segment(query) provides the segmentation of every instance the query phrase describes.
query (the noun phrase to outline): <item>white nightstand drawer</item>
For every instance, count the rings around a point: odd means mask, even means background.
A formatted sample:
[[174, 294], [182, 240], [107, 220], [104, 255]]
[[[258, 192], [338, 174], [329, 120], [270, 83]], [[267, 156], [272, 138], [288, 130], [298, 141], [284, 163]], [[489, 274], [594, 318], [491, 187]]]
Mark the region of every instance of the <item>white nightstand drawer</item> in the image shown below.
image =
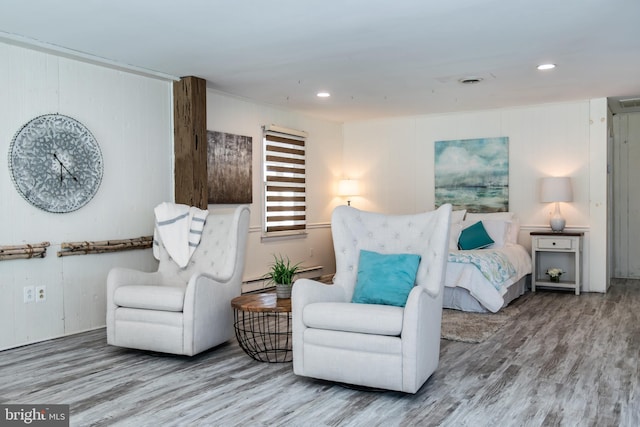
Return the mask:
[[568, 238], [537, 238], [537, 248], [544, 249], [573, 249], [573, 243], [575, 240]]

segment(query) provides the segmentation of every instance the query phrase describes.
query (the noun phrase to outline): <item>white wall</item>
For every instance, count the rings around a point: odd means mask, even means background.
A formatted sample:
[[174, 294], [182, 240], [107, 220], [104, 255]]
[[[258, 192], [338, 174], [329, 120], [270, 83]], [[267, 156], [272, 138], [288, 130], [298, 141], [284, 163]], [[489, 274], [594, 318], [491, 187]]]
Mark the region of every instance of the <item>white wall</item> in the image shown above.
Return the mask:
[[[0, 261], [0, 349], [105, 326], [105, 283], [108, 272], [114, 265], [151, 271], [158, 267], [149, 250], [129, 251], [117, 253], [63, 257], [56, 256], [62, 242], [119, 239], [151, 235], [153, 230], [153, 208], [162, 201], [173, 200], [172, 83], [82, 62], [12, 45], [0, 43], [0, 81], [2, 97], [0, 103], [0, 152], [8, 153], [11, 140], [20, 127], [33, 118], [43, 114], [60, 113], [77, 119], [93, 133], [101, 147], [105, 169], [102, 183], [95, 197], [78, 211], [66, 214], [51, 214], [31, 206], [16, 192], [10, 177], [6, 155], [0, 157], [0, 246], [50, 241], [45, 259]], [[334, 206], [345, 202], [335, 196], [337, 181], [342, 176], [342, 124], [312, 119], [298, 114], [207, 91], [208, 129], [253, 136], [253, 195], [251, 225], [244, 279], [258, 278], [266, 272], [274, 254], [282, 254], [306, 266], [323, 265], [325, 270], [313, 274], [332, 273], [335, 269], [330, 230], [330, 216]], [[305, 238], [265, 241], [261, 240], [262, 186], [261, 181], [262, 125], [272, 123], [309, 132], [307, 155], [308, 234]], [[47, 285], [47, 301], [42, 303], [23, 303], [23, 287]], [[211, 211], [227, 207], [210, 205]]]
[[[173, 168], [171, 83], [85, 63], [11, 45], [0, 43], [0, 192], [0, 245], [13, 245], [46, 241], [51, 243], [45, 259], [0, 261], [0, 349], [104, 326], [106, 301], [105, 294], [106, 275], [112, 266], [133, 266], [151, 271], [156, 265], [150, 250], [65, 257], [55, 256], [62, 242], [132, 238], [152, 234], [153, 206], [173, 197], [172, 172]], [[20, 127], [38, 115], [60, 113], [77, 119], [93, 133], [101, 148], [104, 160], [104, 173], [101, 185], [96, 195], [87, 205], [72, 213], [54, 214], [37, 209], [25, 201], [14, 188], [8, 169], [7, 156], [11, 140]], [[40, 303], [23, 303], [23, 286], [46, 285], [47, 301]]]
[[[61, 242], [129, 238], [152, 234], [153, 209], [160, 201], [173, 200], [172, 83], [0, 43], [0, 155], [0, 194], [0, 246], [49, 241], [48, 257], [41, 259], [0, 261], [0, 349], [105, 326], [105, 277], [112, 266], [128, 266], [150, 271], [157, 267], [150, 250], [56, 258]], [[587, 232], [587, 246], [585, 251], [587, 290], [605, 291], [607, 276], [604, 263], [589, 263], [590, 252], [606, 258], [606, 99], [455, 114], [420, 116], [342, 124], [320, 120], [207, 90], [207, 129], [253, 136], [253, 197], [251, 223], [244, 280], [263, 276], [274, 254], [282, 254], [306, 265], [324, 265], [324, 274], [333, 273], [335, 266], [330, 231], [330, 215], [335, 206], [346, 202], [335, 196], [338, 179], [348, 177], [360, 179], [362, 196], [352, 197], [352, 205], [362, 209], [402, 213], [434, 208], [433, 141], [498, 136], [510, 137], [510, 207], [522, 219], [521, 241], [528, 246], [528, 231], [547, 227], [550, 207], [537, 202], [537, 181], [541, 176], [567, 174], [574, 178], [575, 202], [562, 206], [569, 228]], [[6, 162], [11, 140], [20, 127], [37, 115], [59, 113], [76, 118], [91, 130], [101, 147], [105, 164], [103, 181], [96, 197], [80, 210], [66, 214], [50, 214], [29, 205], [14, 189]], [[261, 240], [262, 190], [262, 125], [271, 123], [308, 132], [307, 156], [308, 234], [305, 238], [267, 241]], [[23, 304], [23, 286], [47, 285], [47, 302]], [[226, 207], [209, 205], [212, 210]]]
[[[244, 279], [249, 280], [261, 277], [266, 273], [275, 253], [288, 256], [292, 262], [301, 262], [303, 266], [324, 265], [323, 274], [335, 272], [335, 262], [330, 231], [330, 218], [333, 208], [345, 201], [335, 196], [337, 184], [342, 174], [342, 123], [314, 119], [295, 113], [233, 97], [208, 89], [207, 96], [207, 130], [252, 136], [253, 174], [253, 198], [247, 256], [244, 273]], [[307, 236], [303, 238], [263, 240], [261, 231], [263, 206], [262, 193], [262, 125], [273, 124], [307, 132], [308, 136], [306, 145], [307, 159]], [[209, 210], [216, 210], [216, 205], [210, 205]]]
[[[539, 178], [546, 176], [572, 176], [574, 189], [574, 203], [563, 203], [561, 209], [567, 221], [567, 230], [585, 231], [585, 283], [582, 290], [602, 292], [606, 291], [606, 153], [606, 99], [598, 99], [556, 104], [450, 114], [420, 116], [346, 123], [344, 127], [344, 172], [361, 181], [361, 196], [353, 198], [352, 204], [362, 209], [393, 213], [410, 213], [434, 209], [434, 141], [509, 136], [509, 178], [510, 210], [517, 213], [521, 221], [520, 242], [530, 248], [529, 231], [548, 228], [548, 218], [553, 206], [538, 202]], [[590, 263], [590, 253], [597, 253], [601, 263]]]
[[609, 125], [608, 103], [605, 98], [591, 100], [589, 104], [590, 115], [589, 126], [589, 212], [590, 232], [586, 243], [589, 256], [585, 258], [585, 266], [588, 271], [587, 281], [590, 277], [587, 290], [602, 292], [606, 292], [610, 284], [610, 255], [609, 226], [610, 204], [608, 199], [610, 184], [609, 167], [608, 163], [611, 158], [610, 153], [612, 149], [608, 133]]

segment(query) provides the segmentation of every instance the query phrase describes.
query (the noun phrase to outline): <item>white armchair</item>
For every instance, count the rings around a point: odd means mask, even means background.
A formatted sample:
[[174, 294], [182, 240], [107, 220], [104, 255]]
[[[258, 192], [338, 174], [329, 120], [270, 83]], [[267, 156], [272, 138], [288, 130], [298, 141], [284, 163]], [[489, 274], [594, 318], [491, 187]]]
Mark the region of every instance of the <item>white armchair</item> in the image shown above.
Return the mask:
[[[298, 375], [362, 386], [415, 393], [436, 369], [439, 359], [443, 290], [447, 257], [451, 206], [445, 205], [435, 211], [411, 215], [387, 215], [361, 211], [351, 207], [340, 206], [335, 209], [332, 218], [332, 231], [336, 261], [334, 284], [329, 285], [306, 279], [297, 279], [292, 291], [293, 343], [293, 372]], [[405, 307], [351, 302], [357, 279], [360, 250], [389, 254], [407, 253], [420, 255], [415, 287], [411, 288]]]
[[250, 214], [248, 207], [244, 205], [227, 214], [210, 214], [207, 218], [199, 244], [185, 268], [180, 268], [168, 255], [164, 245], [160, 243], [159, 271], [150, 273], [116, 267], [110, 271], [107, 280], [107, 343], [116, 346], [191, 356], [229, 340], [233, 335], [233, 313], [230, 304], [231, 299], [240, 295]]

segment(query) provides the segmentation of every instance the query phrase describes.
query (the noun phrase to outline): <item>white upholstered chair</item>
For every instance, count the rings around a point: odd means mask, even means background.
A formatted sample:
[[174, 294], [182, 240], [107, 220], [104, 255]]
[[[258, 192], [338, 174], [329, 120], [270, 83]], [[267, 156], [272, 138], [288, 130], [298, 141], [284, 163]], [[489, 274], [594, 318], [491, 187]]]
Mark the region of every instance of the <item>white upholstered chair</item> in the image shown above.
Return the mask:
[[242, 205], [230, 213], [208, 215], [199, 244], [185, 268], [180, 268], [169, 256], [161, 243], [158, 272], [148, 273], [129, 269], [115, 268], [110, 271], [107, 281], [107, 343], [116, 346], [191, 356], [229, 340], [233, 335], [233, 313], [230, 304], [231, 299], [240, 295], [250, 214], [248, 206]]
[[[293, 337], [293, 366], [294, 374], [361, 386], [415, 393], [436, 369], [439, 359], [443, 290], [447, 257], [451, 206], [445, 205], [434, 211], [410, 215], [386, 215], [362, 211], [346, 206], [339, 206], [333, 212], [331, 225], [336, 259], [336, 272], [333, 285], [329, 285], [307, 279], [300, 279], [295, 282], [292, 293]], [[410, 291], [405, 307], [351, 302], [358, 275], [358, 266], [360, 249], [385, 254], [407, 253], [420, 255], [415, 285]]]

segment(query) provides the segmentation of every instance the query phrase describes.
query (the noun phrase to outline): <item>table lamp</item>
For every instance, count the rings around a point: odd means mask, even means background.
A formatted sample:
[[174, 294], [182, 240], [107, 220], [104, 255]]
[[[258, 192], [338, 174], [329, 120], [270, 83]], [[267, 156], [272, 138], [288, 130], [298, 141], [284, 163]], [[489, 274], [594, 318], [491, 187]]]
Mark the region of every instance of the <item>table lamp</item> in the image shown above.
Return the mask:
[[560, 212], [559, 202], [569, 202], [573, 201], [573, 195], [570, 177], [547, 177], [542, 179], [541, 186], [541, 202], [550, 203], [555, 203], [555, 209], [550, 219], [550, 225], [553, 232], [563, 232], [566, 222]]
[[[348, 197], [355, 196], [359, 195], [359, 186], [357, 180], [348, 179], [344, 179], [339, 181], [338, 190], [338, 196]], [[350, 205], [350, 200], [346, 200], [349, 207]]]

